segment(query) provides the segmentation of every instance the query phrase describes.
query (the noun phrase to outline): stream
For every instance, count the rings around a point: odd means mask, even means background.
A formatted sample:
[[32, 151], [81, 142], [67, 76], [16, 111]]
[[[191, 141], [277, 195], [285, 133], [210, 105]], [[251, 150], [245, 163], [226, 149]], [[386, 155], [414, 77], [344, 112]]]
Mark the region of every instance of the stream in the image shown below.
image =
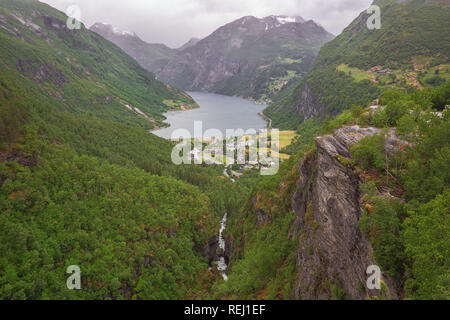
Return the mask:
[[223, 250], [223, 255], [220, 256], [219, 259], [217, 267], [218, 271], [221, 272], [223, 278], [226, 282], [228, 279], [228, 277], [226, 272], [227, 268], [227, 266], [224, 255], [225, 255], [225, 248], [226, 246], [225, 241], [223, 237], [223, 232], [225, 231], [226, 227], [227, 218], [227, 214], [226, 212], [222, 219], [219, 234], [219, 248]]

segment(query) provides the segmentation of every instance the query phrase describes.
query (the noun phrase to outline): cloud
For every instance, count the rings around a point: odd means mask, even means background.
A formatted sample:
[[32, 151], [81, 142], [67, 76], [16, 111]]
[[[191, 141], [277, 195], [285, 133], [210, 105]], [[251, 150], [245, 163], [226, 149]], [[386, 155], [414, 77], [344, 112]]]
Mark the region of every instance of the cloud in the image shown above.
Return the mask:
[[327, 30], [337, 35], [362, 11], [368, 8], [373, 0], [233, 0], [105, 0], [41, 0], [65, 12], [68, 6], [75, 4], [81, 8], [82, 20], [88, 27], [97, 22], [103, 22], [112, 24], [120, 29], [135, 32], [146, 41], [164, 43], [172, 47], [179, 47], [193, 37], [205, 37], [221, 26], [243, 16], [252, 15], [259, 17], [275, 14], [298, 15], [306, 19], [312, 19], [324, 26]]

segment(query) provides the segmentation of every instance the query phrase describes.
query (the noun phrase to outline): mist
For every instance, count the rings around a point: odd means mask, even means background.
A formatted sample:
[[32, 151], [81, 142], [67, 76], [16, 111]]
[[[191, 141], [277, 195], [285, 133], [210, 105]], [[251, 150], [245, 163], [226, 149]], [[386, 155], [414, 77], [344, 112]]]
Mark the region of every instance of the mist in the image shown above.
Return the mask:
[[126, 1], [112, 0], [45, 0], [43, 1], [60, 10], [65, 12], [70, 5], [78, 5], [81, 10], [81, 20], [88, 27], [97, 22], [109, 23], [125, 31], [136, 32], [143, 40], [153, 43], [163, 43], [174, 48], [179, 47], [193, 37], [202, 38], [207, 36], [220, 26], [247, 15], [262, 17], [270, 15], [278, 15], [301, 16], [307, 20], [312, 19], [320, 24], [331, 33], [338, 35], [362, 11], [368, 8], [373, 0], [276, 0], [180, 0], [163, 1], [159, 0], [130, 0]]

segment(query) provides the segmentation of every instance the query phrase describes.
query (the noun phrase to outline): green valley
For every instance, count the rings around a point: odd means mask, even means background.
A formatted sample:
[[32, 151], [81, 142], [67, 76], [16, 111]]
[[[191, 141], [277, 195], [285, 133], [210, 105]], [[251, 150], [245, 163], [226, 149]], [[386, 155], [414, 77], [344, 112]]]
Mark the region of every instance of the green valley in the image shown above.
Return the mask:
[[[2, 1], [0, 22], [10, 28], [0, 30], [1, 43], [0, 112], [0, 243], [0, 299], [175, 299], [204, 297], [216, 274], [208, 272], [208, 259], [202, 253], [209, 241], [217, 236], [219, 220], [224, 211], [233, 212], [239, 205], [239, 197], [223, 193], [232, 183], [221, 178], [221, 168], [177, 167], [170, 161], [171, 143], [145, 131], [163, 119], [161, 111], [174, 108], [175, 101], [188, 105], [194, 103], [188, 95], [155, 80], [153, 75], [142, 69], [117, 47], [84, 29], [78, 31], [54, 30], [54, 26], [40, 25], [39, 35], [29, 29], [29, 25], [42, 22], [40, 15], [61, 22], [66, 20], [61, 13], [36, 1]], [[72, 264], [80, 265], [84, 276], [81, 291], [67, 291], [65, 270]], [[146, 111], [149, 118], [128, 111], [125, 102]], [[236, 188], [236, 194], [244, 192], [243, 188]], [[22, 25], [21, 18], [29, 22]]]
[[[381, 9], [382, 29], [367, 29], [368, 12], [363, 12], [336, 38], [317, 22], [281, 15], [258, 18], [247, 15], [223, 26], [201, 40], [193, 38], [180, 49], [145, 42], [134, 33], [127, 33], [103, 23], [71, 30], [64, 13], [37, 0], [0, 0], [0, 300], [194, 300], [187, 305], [191, 313], [204, 301], [206, 310], [216, 300], [287, 300], [450, 300], [450, 59], [450, 5], [448, 0], [374, 0]], [[210, 112], [218, 116], [204, 119], [218, 126], [238, 118], [245, 124], [256, 119], [262, 129], [248, 135], [269, 137], [264, 146], [246, 138], [186, 137], [179, 141], [160, 138], [156, 129], [168, 126], [190, 132], [183, 126]], [[166, 3], [169, 15], [161, 5], [157, 12], [171, 26], [193, 27], [223, 17], [234, 17], [233, 11], [247, 13], [245, 5], [231, 1], [219, 9], [193, 1], [189, 4]], [[150, 11], [135, 13], [141, 8], [156, 10], [155, 4], [132, 2], [124, 4], [135, 14], [126, 18], [121, 2], [110, 0], [104, 3], [89, 2], [87, 21], [108, 17], [138, 25]], [[243, 153], [244, 163], [208, 165], [205, 159], [234, 147]], [[203, 163], [174, 165], [175, 144], [182, 141], [192, 149], [183, 155]], [[267, 157], [279, 156], [279, 171], [265, 177], [260, 169], [277, 168], [278, 163], [251, 160], [251, 150], [266, 151]], [[80, 268], [80, 287], [74, 290], [69, 285], [71, 265]], [[182, 29], [166, 30], [161, 24], [153, 34], [176, 38]], [[351, 1], [338, 1], [333, 13], [342, 13]], [[176, 126], [167, 111], [172, 111], [186, 122]], [[112, 10], [92, 15], [92, 9], [105, 5]], [[264, 107], [248, 100], [274, 101], [261, 113]], [[210, 97], [214, 93], [245, 97], [248, 101], [227, 96]], [[196, 8], [186, 21], [175, 19]], [[279, 135], [268, 131], [272, 128], [279, 128]], [[185, 93], [182, 89], [205, 91]]]

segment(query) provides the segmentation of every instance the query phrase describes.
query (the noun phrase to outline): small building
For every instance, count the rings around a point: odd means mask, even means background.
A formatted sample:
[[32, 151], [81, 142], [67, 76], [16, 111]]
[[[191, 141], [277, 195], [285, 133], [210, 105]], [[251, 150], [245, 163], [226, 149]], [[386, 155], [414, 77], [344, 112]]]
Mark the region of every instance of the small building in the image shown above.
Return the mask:
[[202, 151], [199, 151], [199, 150], [195, 148], [196, 149], [193, 149], [190, 153], [191, 158], [194, 160], [201, 160], [202, 158]]
[[233, 177], [237, 178], [241, 178], [243, 174], [242, 173], [238, 173], [234, 171], [232, 171], [232, 173]]
[[392, 72], [388, 67], [387, 69], [377, 70], [376, 73], [381, 74], [391, 74]]

